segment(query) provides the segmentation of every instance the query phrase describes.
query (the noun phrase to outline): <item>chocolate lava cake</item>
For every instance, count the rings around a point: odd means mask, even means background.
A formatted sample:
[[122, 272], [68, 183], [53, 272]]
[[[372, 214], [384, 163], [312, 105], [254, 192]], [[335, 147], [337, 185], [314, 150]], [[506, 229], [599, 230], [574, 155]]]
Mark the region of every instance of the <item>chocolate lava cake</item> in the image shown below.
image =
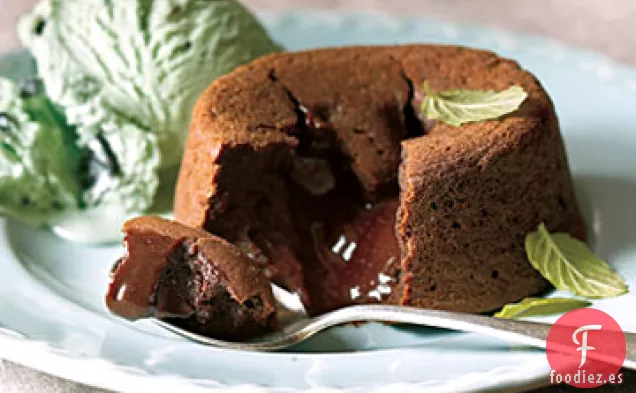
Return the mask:
[[[242, 67], [211, 84], [196, 105], [175, 196], [175, 218], [182, 223], [206, 230], [231, 242], [261, 267], [269, 279], [299, 293], [312, 315], [354, 303], [376, 302], [469, 312], [486, 312], [543, 290], [549, 285], [531, 266], [524, 253], [524, 237], [543, 221], [550, 230], [567, 231], [582, 239], [586, 231], [574, 195], [565, 152], [553, 103], [538, 81], [516, 63], [489, 52], [457, 47], [419, 45], [390, 47], [349, 47], [270, 55]], [[515, 84], [524, 88], [529, 97], [516, 112], [501, 118], [456, 127], [422, 118], [419, 108], [426, 80], [435, 92], [453, 88], [503, 90]]]
[[156, 217], [141, 217], [127, 222], [124, 227], [127, 254], [113, 268], [111, 284], [106, 298], [108, 306], [112, 312], [126, 318], [133, 319], [155, 316], [194, 332], [221, 339], [241, 340], [270, 330], [276, 326], [275, 304], [269, 282], [255, 264], [229, 243], [204, 231], [189, 228], [175, 222]]

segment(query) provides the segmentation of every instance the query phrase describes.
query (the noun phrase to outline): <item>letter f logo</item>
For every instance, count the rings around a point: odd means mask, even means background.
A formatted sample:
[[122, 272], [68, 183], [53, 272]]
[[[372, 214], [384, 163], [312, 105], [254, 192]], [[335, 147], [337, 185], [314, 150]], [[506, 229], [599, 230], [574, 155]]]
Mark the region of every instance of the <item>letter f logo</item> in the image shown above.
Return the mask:
[[[575, 330], [572, 335], [572, 339], [575, 344], [580, 345], [576, 350], [581, 352], [581, 362], [578, 368], [581, 368], [585, 364], [586, 360], [587, 350], [595, 350], [595, 348], [587, 345], [588, 333], [589, 330], [601, 330], [602, 326], [603, 325], [597, 324], [593, 325], [586, 325], [582, 326]], [[577, 337], [578, 333], [582, 333], [582, 338], [580, 343]]]

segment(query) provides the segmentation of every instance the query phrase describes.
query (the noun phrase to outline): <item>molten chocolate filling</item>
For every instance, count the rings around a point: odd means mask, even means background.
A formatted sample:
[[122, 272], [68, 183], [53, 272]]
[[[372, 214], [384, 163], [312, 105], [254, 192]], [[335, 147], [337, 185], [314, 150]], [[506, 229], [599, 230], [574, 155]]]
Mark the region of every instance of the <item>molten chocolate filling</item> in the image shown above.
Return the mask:
[[300, 130], [300, 143], [292, 162], [287, 184], [290, 195], [290, 210], [294, 227], [299, 236], [300, 246], [295, 252], [302, 266], [304, 279], [303, 298], [310, 314], [318, 314], [354, 303], [378, 302], [388, 296], [395, 281], [393, 267], [400, 261], [400, 250], [395, 234], [395, 218], [397, 207], [397, 185], [382, 187], [395, 190], [395, 195], [372, 202], [365, 194], [358, 180], [351, 170], [349, 163], [336, 148], [335, 133], [324, 126], [317, 126], [305, 109], [305, 128]]
[[[224, 157], [223, 167], [228, 171], [222, 172], [218, 181], [221, 192], [209, 212], [206, 227], [208, 231], [232, 242], [263, 268], [267, 276], [276, 283], [299, 293], [309, 313], [315, 315], [351, 304], [383, 301], [390, 294], [392, 286], [396, 284], [400, 260], [400, 250], [395, 231], [398, 202], [397, 167], [393, 171], [394, 175], [369, 196], [352, 170], [350, 161], [340, 150], [336, 133], [309, 111], [298, 104], [299, 122], [287, 132], [298, 139], [298, 147], [292, 152], [283, 148], [274, 153], [263, 151], [252, 168], [245, 157], [260, 152], [235, 152], [232, 157]], [[263, 168], [263, 162], [268, 162], [267, 170]]]

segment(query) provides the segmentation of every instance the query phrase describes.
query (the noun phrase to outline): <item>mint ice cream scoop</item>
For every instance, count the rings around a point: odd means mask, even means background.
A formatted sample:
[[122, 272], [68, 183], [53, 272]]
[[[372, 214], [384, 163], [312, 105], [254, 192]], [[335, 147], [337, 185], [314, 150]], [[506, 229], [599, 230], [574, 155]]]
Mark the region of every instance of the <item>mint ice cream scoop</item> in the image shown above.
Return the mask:
[[237, 67], [265, 54], [279, 50], [255, 17], [235, 0], [44, 0], [19, 23], [19, 34], [24, 45], [30, 49], [37, 62], [39, 74], [52, 101], [62, 108], [67, 119], [77, 130], [77, 144], [89, 152], [106, 170], [96, 173], [82, 197], [88, 208], [112, 205], [129, 212], [143, 212], [153, 204], [160, 181], [159, 174], [177, 167], [180, 161], [194, 103], [202, 92], [213, 80]]
[[35, 81], [31, 81], [21, 89], [9, 80], [0, 78], [0, 214], [9, 216], [32, 225], [46, 224], [55, 219], [65, 211], [77, 209], [81, 203], [80, 195], [81, 185], [80, 165], [82, 153], [75, 143], [75, 133], [65, 122], [63, 117], [43, 93]]

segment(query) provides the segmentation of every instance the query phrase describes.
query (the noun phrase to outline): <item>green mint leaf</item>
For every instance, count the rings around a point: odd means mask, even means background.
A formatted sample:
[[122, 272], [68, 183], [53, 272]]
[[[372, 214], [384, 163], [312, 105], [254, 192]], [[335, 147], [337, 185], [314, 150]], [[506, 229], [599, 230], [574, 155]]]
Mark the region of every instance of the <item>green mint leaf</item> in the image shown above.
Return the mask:
[[582, 299], [566, 298], [526, 298], [519, 302], [508, 304], [499, 312], [493, 316], [500, 318], [512, 319], [524, 317], [537, 316], [542, 316], [558, 314], [573, 310], [590, 306], [591, 302]]
[[501, 92], [478, 90], [455, 89], [434, 93], [427, 82], [424, 82], [425, 98], [421, 105], [424, 116], [428, 119], [441, 121], [454, 126], [459, 126], [466, 123], [496, 119], [513, 112], [524, 102], [528, 95], [520, 86], [513, 86]]
[[564, 233], [550, 234], [543, 223], [538, 226], [537, 231], [526, 236], [525, 243], [526, 254], [533, 267], [537, 270], [558, 289], [568, 291], [578, 296], [589, 298], [605, 298], [618, 296], [628, 292], [627, 284], [621, 276], [617, 273], [604, 261], [593, 254], [586, 244]]

